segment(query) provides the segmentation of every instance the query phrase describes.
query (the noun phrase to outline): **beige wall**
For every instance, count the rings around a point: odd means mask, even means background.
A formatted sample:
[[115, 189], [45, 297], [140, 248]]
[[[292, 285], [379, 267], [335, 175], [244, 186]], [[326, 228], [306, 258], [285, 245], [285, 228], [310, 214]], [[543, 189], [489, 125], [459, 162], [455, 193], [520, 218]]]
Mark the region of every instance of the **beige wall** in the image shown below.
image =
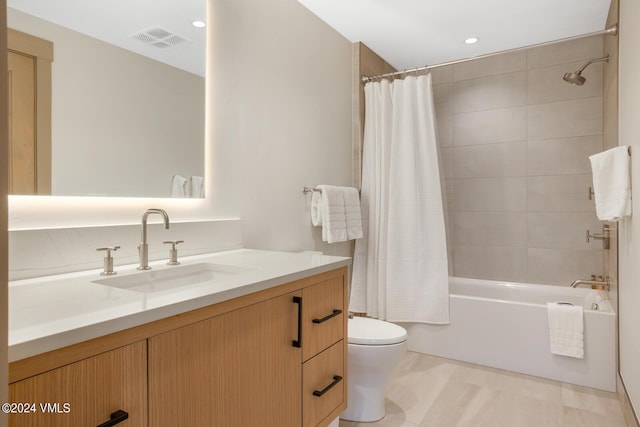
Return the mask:
[[586, 59], [602, 56], [602, 37], [596, 37], [477, 60], [433, 70], [434, 93], [447, 194], [450, 238], [452, 242], [454, 276], [548, 284], [567, 285], [576, 279], [603, 274], [603, 251], [601, 242], [585, 243], [585, 230], [598, 231], [602, 226], [596, 217], [594, 203], [587, 198], [587, 189], [592, 184], [588, 156], [602, 150], [602, 64], [593, 64], [584, 73], [588, 83], [581, 87], [572, 86], [562, 80], [563, 73], [577, 69]]
[[[8, 330], [7, 305], [8, 252], [7, 219], [7, 193], [8, 185], [6, 173], [1, 173], [0, 178], [0, 402], [8, 402], [7, 387], [8, 382], [7, 369], [7, 334]], [[0, 85], [0, 128], [1, 132], [0, 137], [0, 171], [8, 171], [7, 160], [8, 156], [7, 105], [7, 85]], [[7, 50], [6, 31], [0, 31], [0, 67], [1, 73], [0, 81], [7, 81]], [[6, 22], [6, 0], [0, 0], [0, 22]], [[7, 418], [5, 414], [0, 413], [0, 427], [7, 426]]]
[[[92, 195], [170, 197], [171, 177], [176, 174], [204, 176], [203, 148], [204, 140], [204, 78], [144, 57], [13, 9], [8, 9], [8, 27], [54, 42], [54, 60], [52, 66], [52, 193], [56, 195]], [[139, 165], [144, 165], [146, 173], [139, 173]]]
[[[610, 58], [608, 64], [604, 67], [603, 78], [603, 149], [609, 149], [618, 146], [618, 52], [618, 45], [619, 37], [604, 37], [604, 55], [608, 54]], [[617, 307], [618, 267], [618, 238], [617, 234], [618, 226], [617, 222], [608, 222], [610, 229], [610, 249], [604, 251], [604, 270], [605, 276], [609, 277], [611, 285], [610, 298], [614, 307]], [[607, 27], [610, 27], [618, 22], [618, 0], [612, 0], [609, 15], [607, 21]]]
[[[619, 224], [619, 333], [620, 373], [636, 414], [640, 414], [640, 336], [639, 332], [640, 322], [640, 311], [638, 307], [640, 299], [640, 220], [638, 216], [640, 212], [640, 197], [634, 193], [633, 202], [633, 216]], [[632, 187], [637, 194], [640, 187], [640, 110], [640, 57], [637, 50], [640, 45], [640, 3], [635, 0], [620, 0], [619, 71], [619, 145], [632, 145]]]
[[209, 13], [211, 54], [214, 59], [209, 70], [214, 79], [208, 90], [211, 112], [211, 148], [214, 153], [212, 171], [215, 185], [213, 198], [243, 219], [245, 247], [293, 251], [315, 249], [328, 253], [349, 254], [349, 244], [322, 244], [320, 228], [311, 226], [309, 209], [311, 196], [302, 194], [303, 187], [321, 184], [351, 185], [351, 43], [325, 24], [295, 0], [274, 0], [267, 2], [255, 0], [211, 0]]

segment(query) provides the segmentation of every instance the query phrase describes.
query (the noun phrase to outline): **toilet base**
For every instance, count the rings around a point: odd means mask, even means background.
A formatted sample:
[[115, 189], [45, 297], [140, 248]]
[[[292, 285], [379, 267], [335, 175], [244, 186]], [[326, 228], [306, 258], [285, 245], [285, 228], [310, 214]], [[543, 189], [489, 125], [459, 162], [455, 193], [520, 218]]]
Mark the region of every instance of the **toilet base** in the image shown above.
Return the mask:
[[340, 419], [356, 422], [373, 422], [381, 420], [385, 415], [385, 390], [367, 388], [358, 390], [358, 388], [349, 386], [349, 407], [340, 415]]

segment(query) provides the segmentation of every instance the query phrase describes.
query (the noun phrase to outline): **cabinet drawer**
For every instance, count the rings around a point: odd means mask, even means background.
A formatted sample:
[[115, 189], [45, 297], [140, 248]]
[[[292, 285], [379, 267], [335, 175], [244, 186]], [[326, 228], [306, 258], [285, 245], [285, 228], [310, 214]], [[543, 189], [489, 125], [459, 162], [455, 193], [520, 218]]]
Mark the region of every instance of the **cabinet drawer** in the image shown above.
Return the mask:
[[342, 340], [303, 364], [303, 427], [309, 427], [316, 426], [334, 410], [343, 403], [346, 395], [346, 386], [344, 358], [344, 342]]
[[344, 286], [342, 277], [332, 279], [322, 282], [304, 289], [302, 295], [303, 304], [302, 327], [302, 343], [303, 362], [342, 339], [345, 327]]

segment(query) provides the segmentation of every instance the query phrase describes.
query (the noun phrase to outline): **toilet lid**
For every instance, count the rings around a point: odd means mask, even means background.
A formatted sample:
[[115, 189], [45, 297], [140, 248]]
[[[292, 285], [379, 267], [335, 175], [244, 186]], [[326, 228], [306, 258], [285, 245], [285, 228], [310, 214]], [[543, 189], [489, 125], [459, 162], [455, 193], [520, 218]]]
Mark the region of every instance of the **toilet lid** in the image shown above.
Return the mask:
[[383, 345], [400, 343], [406, 341], [407, 337], [407, 333], [405, 329], [395, 324], [380, 320], [362, 317], [355, 317], [348, 320], [348, 342], [352, 344], [371, 345]]

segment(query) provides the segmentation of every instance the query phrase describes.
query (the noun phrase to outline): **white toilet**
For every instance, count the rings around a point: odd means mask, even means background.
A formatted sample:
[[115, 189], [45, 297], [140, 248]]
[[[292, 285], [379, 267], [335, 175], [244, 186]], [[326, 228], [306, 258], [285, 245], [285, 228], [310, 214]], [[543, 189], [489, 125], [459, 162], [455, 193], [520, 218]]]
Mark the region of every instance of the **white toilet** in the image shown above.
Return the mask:
[[406, 348], [407, 333], [405, 329], [395, 324], [375, 319], [360, 317], [348, 318], [348, 408], [340, 415], [341, 419], [359, 422], [371, 422], [379, 420], [385, 416], [385, 395], [388, 384], [396, 367], [405, 354]]

